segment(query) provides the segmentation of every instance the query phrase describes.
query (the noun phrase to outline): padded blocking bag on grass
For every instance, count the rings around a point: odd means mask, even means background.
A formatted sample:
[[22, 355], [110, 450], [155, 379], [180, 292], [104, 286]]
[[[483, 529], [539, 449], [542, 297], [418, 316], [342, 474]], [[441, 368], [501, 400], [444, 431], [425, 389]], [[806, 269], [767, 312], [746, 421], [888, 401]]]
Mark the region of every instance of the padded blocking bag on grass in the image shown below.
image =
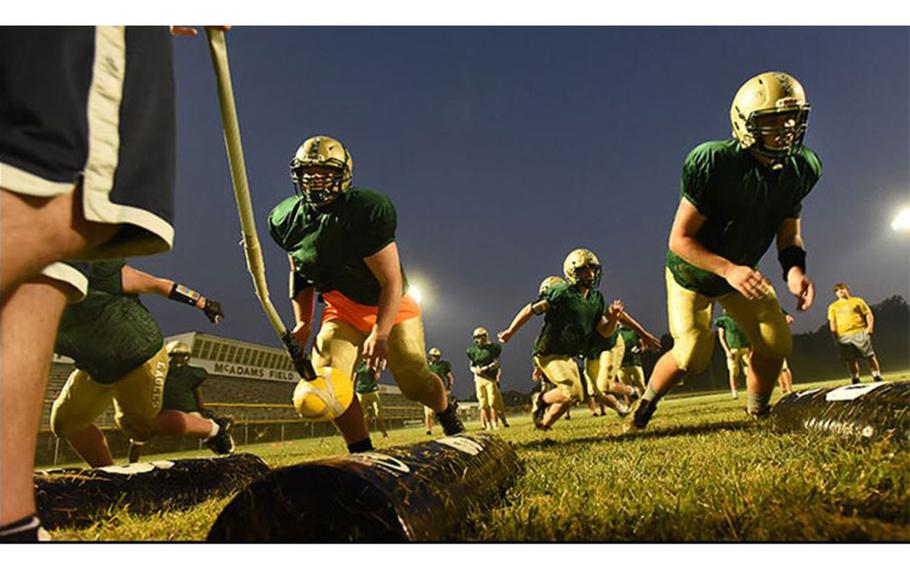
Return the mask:
[[251, 454], [241, 453], [222, 457], [147, 462], [93, 469], [67, 468], [35, 472], [35, 486], [38, 515], [46, 528], [53, 529], [69, 526], [84, 526], [107, 514], [128, 506], [130, 512], [144, 514], [166, 510], [186, 509], [211, 498], [221, 497], [240, 490], [252, 481], [266, 474], [270, 469], [260, 458]]
[[821, 388], [791, 393], [781, 399], [774, 407], [771, 414], [772, 424], [777, 431], [803, 430], [830, 433], [858, 440], [874, 440], [887, 438], [905, 445], [910, 441], [910, 381], [897, 382], [875, 382], [825, 389]]
[[374, 542], [435, 541], [444, 538], [462, 524], [469, 507], [480, 505], [504, 492], [521, 470], [517, 455], [508, 443], [493, 435], [475, 434], [453, 436], [414, 445], [321, 460], [275, 470], [249, 486], [231, 501], [215, 522], [208, 536], [210, 542]]

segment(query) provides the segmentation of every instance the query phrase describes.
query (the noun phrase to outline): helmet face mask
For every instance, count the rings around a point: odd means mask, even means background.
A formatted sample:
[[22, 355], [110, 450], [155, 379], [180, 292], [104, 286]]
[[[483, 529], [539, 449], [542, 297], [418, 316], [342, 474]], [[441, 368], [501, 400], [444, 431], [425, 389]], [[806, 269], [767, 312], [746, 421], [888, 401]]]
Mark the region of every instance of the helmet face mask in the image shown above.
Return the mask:
[[188, 364], [191, 353], [190, 347], [185, 343], [175, 340], [173, 340], [166, 345], [165, 348], [168, 354], [171, 366], [180, 366]]
[[434, 362], [439, 360], [441, 356], [441, 351], [437, 348], [434, 347], [429, 350], [429, 355], [430, 357]]
[[479, 327], [474, 330], [472, 335], [475, 344], [483, 345], [489, 341], [488, 334], [487, 330], [483, 327]]
[[327, 205], [333, 201], [343, 192], [350, 188], [352, 179], [353, 163], [350, 155], [339, 140], [325, 136], [316, 136], [306, 140], [298, 149], [290, 164], [290, 174], [296, 189], [307, 203], [317, 206]]

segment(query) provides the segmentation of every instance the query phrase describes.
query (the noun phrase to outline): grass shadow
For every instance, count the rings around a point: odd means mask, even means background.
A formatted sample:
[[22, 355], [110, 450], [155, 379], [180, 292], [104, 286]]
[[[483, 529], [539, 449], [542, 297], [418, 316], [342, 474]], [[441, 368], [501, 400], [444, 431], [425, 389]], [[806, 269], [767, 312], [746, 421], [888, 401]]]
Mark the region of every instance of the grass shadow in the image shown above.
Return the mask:
[[592, 436], [567, 440], [559, 440], [548, 438], [523, 442], [511, 442], [516, 449], [531, 450], [550, 449], [556, 447], [564, 447], [608, 441], [613, 442], [627, 442], [672, 436], [694, 436], [726, 431], [742, 431], [754, 429], [755, 425], [751, 422], [738, 420], [729, 420], [713, 423], [651, 428], [647, 430], [628, 433], [606, 433], [602, 436]]

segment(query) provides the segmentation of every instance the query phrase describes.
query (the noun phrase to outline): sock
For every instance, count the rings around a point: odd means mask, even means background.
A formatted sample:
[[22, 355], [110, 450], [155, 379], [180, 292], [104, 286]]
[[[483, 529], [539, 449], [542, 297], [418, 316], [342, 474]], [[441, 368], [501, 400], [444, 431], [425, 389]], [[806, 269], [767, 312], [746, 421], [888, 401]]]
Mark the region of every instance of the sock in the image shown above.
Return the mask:
[[649, 384], [646, 388], [644, 393], [641, 397], [643, 401], [651, 402], [655, 404], [661, 399], [663, 395], [656, 392], [652, 388]]
[[349, 453], [357, 453], [370, 451], [374, 449], [370, 438], [369, 437], [360, 441], [349, 444], [347, 446]]
[[212, 429], [209, 434], [209, 435], [205, 437], [205, 440], [208, 440], [216, 436], [220, 431], [220, 427], [217, 422], [213, 421], [215, 420], [209, 420], [212, 424]]
[[762, 395], [748, 391], [747, 410], [750, 414], [756, 415], [766, 413], [769, 407], [770, 395]]
[[0, 542], [37, 542], [39, 539], [39, 532], [41, 528], [40, 520], [34, 515], [30, 515], [19, 520], [0, 527]]

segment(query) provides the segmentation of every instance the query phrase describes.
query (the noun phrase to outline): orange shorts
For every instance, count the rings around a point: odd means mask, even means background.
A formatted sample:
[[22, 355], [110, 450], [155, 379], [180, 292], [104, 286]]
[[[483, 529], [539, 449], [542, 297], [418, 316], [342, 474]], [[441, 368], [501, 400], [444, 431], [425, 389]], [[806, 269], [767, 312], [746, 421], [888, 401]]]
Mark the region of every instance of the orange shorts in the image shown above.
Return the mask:
[[[354, 301], [337, 291], [331, 291], [322, 294], [326, 306], [322, 315], [322, 323], [332, 320], [340, 320], [352, 326], [363, 333], [369, 334], [376, 322], [378, 314], [378, 306], [367, 306]], [[406, 295], [402, 297], [394, 325], [421, 315], [419, 307], [414, 299]]]

